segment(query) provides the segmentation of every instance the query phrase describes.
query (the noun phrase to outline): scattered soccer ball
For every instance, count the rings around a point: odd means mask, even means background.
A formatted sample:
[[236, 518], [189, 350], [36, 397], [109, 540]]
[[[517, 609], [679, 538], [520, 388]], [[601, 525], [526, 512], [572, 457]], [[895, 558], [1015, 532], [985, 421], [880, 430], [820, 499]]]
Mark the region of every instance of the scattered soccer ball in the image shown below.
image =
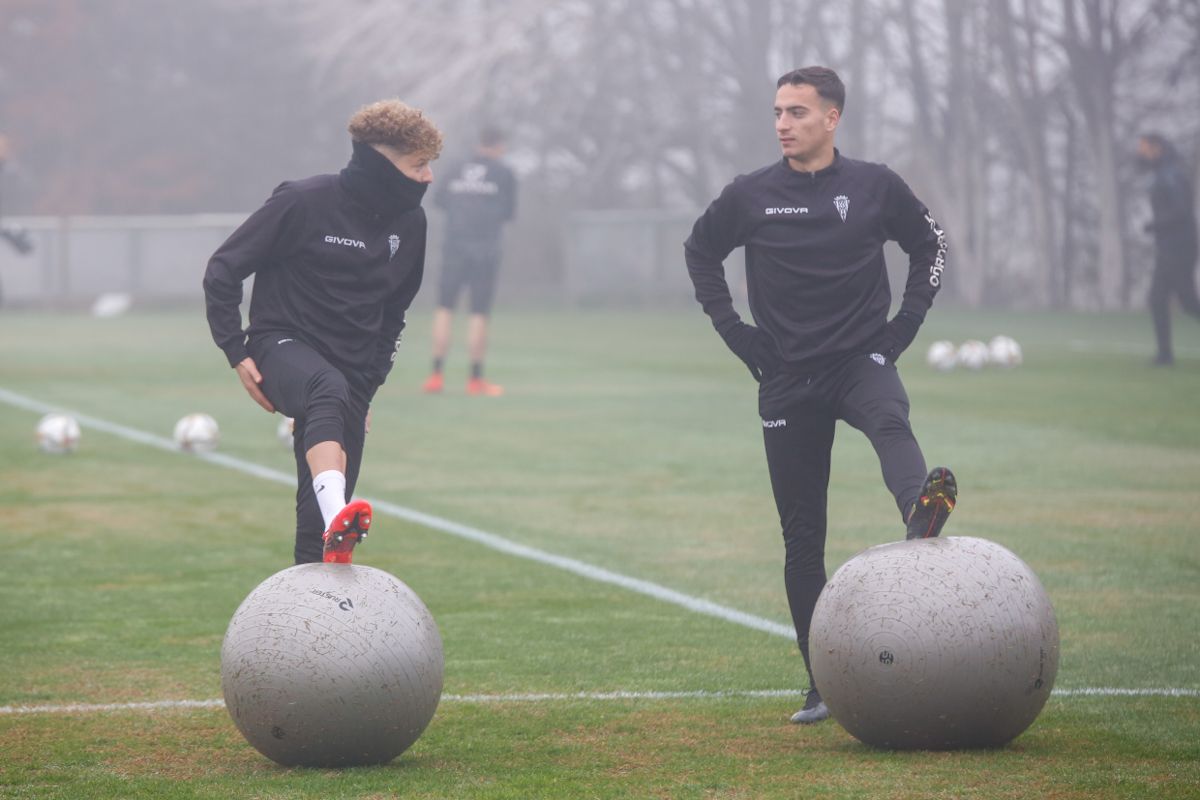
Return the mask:
[[996, 335], [989, 343], [988, 347], [990, 363], [1003, 367], [1009, 368], [1021, 365], [1023, 357], [1021, 348], [1018, 343], [1010, 337], [1002, 335]]
[[282, 444], [290, 449], [293, 447], [294, 439], [294, 419], [289, 417], [284, 417], [278, 424], [276, 432], [277, 437]]
[[972, 370], [981, 370], [988, 362], [988, 346], [981, 341], [972, 339], [966, 341], [958, 348], [957, 361], [959, 365]]
[[98, 318], [111, 318], [119, 316], [127, 312], [132, 305], [132, 296], [126, 293], [113, 292], [100, 295], [95, 301], [92, 307], [92, 315]]
[[57, 413], [51, 413], [43, 417], [39, 422], [36, 429], [36, 438], [39, 448], [44, 452], [51, 454], [62, 454], [69, 453], [75, 450], [81, 437], [81, 432], [77, 421], [69, 415]]
[[178, 421], [174, 429], [174, 439], [177, 445], [182, 449], [189, 452], [207, 452], [215, 449], [219, 440], [219, 429], [216, 421], [209, 415], [202, 413], [193, 413], [185, 416]]
[[932, 343], [927, 352], [926, 361], [929, 366], [939, 371], [948, 371], [953, 369], [957, 361], [957, 354], [956, 349], [952, 342], [944, 340], [939, 340]]

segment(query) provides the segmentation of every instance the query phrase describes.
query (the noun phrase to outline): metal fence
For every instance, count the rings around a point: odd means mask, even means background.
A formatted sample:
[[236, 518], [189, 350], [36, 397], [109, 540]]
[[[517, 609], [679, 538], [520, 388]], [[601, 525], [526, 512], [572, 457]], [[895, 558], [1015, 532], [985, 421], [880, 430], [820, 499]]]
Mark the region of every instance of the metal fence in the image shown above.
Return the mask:
[[[661, 306], [691, 303], [694, 293], [683, 260], [683, 245], [697, 216], [696, 212], [654, 210], [579, 211], [568, 217], [564, 233], [564, 293], [572, 305]], [[741, 249], [727, 259], [727, 278], [734, 297], [744, 296], [744, 270]]]
[[[27, 230], [34, 250], [23, 256], [0, 240], [0, 290], [7, 305], [43, 308], [84, 308], [106, 293], [128, 293], [139, 306], [200, 303], [203, 271], [212, 253], [248, 215], [223, 213], [190, 215], [7, 217], [2, 220], [4, 227]], [[659, 307], [692, 303], [693, 292], [684, 263], [682, 246], [697, 215], [693, 212], [652, 210], [574, 212], [562, 215], [557, 226], [536, 225], [537, 220], [521, 220], [507, 233], [506, 252], [500, 275], [500, 302], [609, 307]], [[439, 214], [432, 214], [426, 268], [426, 287], [417, 303], [431, 305], [440, 265], [441, 242]], [[741, 251], [728, 260], [728, 279], [735, 298], [745, 297]]]
[[16, 306], [70, 307], [88, 304], [101, 295], [114, 292], [127, 293], [140, 300], [162, 303], [193, 301], [203, 296], [200, 283], [207, 260], [224, 239], [246, 218], [244, 214], [203, 214], [195, 215], [19, 217], [5, 217], [4, 227], [27, 230], [34, 249], [24, 256], [0, 242], [0, 282], [6, 303]]

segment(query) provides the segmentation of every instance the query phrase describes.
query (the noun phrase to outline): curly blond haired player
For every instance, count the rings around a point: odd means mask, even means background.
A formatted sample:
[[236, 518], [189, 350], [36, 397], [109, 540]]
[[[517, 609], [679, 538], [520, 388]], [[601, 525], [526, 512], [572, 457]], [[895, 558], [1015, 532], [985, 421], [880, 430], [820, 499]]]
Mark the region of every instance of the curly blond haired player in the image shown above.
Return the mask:
[[[441, 153], [442, 134], [420, 111], [394, 99], [366, 105], [348, 121], [354, 154], [343, 171], [281, 183], [262, 207], [251, 215], [210, 258], [203, 282], [210, 331], [250, 397], [268, 412], [277, 411], [294, 418], [297, 474], [295, 563], [320, 561], [349, 562], [354, 545], [368, 534], [371, 507], [363, 500], [348, 502], [358, 478], [372, 398], [391, 369], [406, 313], [422, 281], [426, 243], [426, 217], [420, 203], [433, 177], [430, 164]], [[240, 308], [243, 281], [255, 274], [247, 329], [243, 329]]]

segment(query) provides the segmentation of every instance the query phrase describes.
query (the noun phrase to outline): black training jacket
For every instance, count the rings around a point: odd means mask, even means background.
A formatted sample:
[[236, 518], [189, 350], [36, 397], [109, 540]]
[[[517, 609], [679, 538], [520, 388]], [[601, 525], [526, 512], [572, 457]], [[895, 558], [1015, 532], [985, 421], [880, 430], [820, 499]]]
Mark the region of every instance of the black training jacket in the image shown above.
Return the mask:
[[[426, 240], [426, 217], [419, 205], [404, 211], [381, 201], [370, 192], [356, 191], [357, 183], [346, 179], [348, 170], [340, 174], [321, 175], [280, 185], [262, 207], [252, 214], [210, 258], [203, 283], [211, 333], [232, 367], [248, 356], [247, 341], [263, 336], [290, 336], [307, 343], [345, 374], [352, 385], [371, 396], [389, 373], [408, 309], [422, 281]], [[249, 327], [243, 332], [240, 308], [243, 281], [253, 273], [255, 277], [249, 312]], [[356, 148], [356, 157], [373, 158], [372, 169], [395, 169], [372, 156]]]
[[845, 355], [872, 351], [883, 336], [891, 299], [883, 252], [884, 242], [894, 239], [911, 258], [901, 308], [923, 319], [941, 283], [947, 242], [942, 229], [901, 178], [884, 165], [844, 158], [836, 150], [833, 164], [813, 174], [793, 171], [785, 159], [733, 180], [698, 220], [685, 244], [685, 258], [697, 298], [719, 332], [724, 333], [741, 319], [734, 310], [722, 262], [735, 247], [744, 247], [749, 305], [755, 323], [772, 337], [789, 371], [815, 371]]
[[503, 225], [514, 217], [516, 206], [516, 180], [512, 171], [499, 160], [477, 156], [459, 163], [440, 177], [434, 191], [434, 203], [446, 212], [446, 246], [451, 249], [457, 245], [494, 248], [499, 246]]
[[1197, 227], [1194, 195], [1185, 163], [1177, 157], [1170, 155], [1163, 155], [1154, 166], [1150, 190], [1150, 198], [1153, 215], [1152, 229], [1155, 236], [1157, 255], [1160, 263], [1181, 263], [1190, 268], [1197, 258]]

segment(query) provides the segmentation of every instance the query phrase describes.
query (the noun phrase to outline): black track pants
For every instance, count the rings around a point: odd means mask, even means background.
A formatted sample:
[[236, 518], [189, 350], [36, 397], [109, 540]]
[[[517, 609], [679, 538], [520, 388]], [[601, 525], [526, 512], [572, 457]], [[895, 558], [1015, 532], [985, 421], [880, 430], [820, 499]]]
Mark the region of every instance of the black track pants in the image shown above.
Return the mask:
[[881, 364], [866, 354], [847, 359], [824, 374], [806, 380], [787, 375], [780, 379], [793, 383], [788, 392], [793, 399], [786, 414], [762, 421], [768, 467], [785, 543], [785, 585], [798, 643], [808, 666], [808, 634], [814, 607], [827, 578], [825, 569], [826, 513], [831, 454], [836, 420], [841, 419], [866, 434], [879, 458], [885, 484], [895, 499], [902, 518], [918, 497], [926, 472], [925, 462], [908, 420], [909, 400], [893, 363]]
[[1157, 354], [1160, 359], [1172, 359], [1173, 353], [1170, 320], [1170, 300], [1172, 295], [1178, 297], [1182, 310], [1192, 316], [1200, 319], [1200, 304], [1195, 281], [1195, 251], [1178, 253], [1162, 252], [1158, 254], [1148, 298], [1156, 336]]
[[262, 389], [280, 413], [294, 418], [294, 453], [297, 471], [295, 557], [296, 564], [322, 561], [324, 522], [312, 485], [313, 478], [306, 459], [306, 452], [316, 444], [327, 441], [339, 442], [347, 455], [346, 494], [351, 497], [357, 480], [363, 452], [368, 401], [362, 393], [354, 390], [343, 374], [309, 346], [293, 338], [272, 339], [252, 343], [251, 350], [263, 378]]

